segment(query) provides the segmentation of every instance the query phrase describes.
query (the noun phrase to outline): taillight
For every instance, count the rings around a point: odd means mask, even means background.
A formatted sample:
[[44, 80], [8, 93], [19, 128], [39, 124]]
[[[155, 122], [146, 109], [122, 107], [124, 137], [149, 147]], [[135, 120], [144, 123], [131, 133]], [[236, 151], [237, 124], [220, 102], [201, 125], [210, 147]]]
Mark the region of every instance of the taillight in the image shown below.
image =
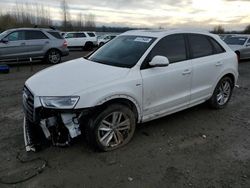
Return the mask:
[[68, 41], [64, 40], [63, 47], [67, 48], [67, 42]]

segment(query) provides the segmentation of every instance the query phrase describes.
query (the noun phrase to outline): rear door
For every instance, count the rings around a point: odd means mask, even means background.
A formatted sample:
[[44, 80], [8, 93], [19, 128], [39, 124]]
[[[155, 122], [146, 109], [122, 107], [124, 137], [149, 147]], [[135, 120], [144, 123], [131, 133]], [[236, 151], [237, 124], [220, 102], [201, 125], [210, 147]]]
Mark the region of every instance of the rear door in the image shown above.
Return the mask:
[[[159, 41], [150, 53], [146, 59], [142, 68], [141, 73], [143, 81], [143, 112], [144, 116], [149, 116], [153, 119], [154, 113], [160, 116], [169, 113], [185, 108], [188, 106], [190, 98], [191, 83], [192, 71], [192, 66], [190, 60], [188, 60], [187, 51], [184, 35], [180, 34], [174, 34], [176, 35], [171, 35], [164, 38]], [[150, 67], [148, 63], [157, 55], [164, 56], [168, 58], [170, 62], [169, 66], [165, 67]]]
[[191, 97], [190, 104], [192, 105], [200, 103], [209, 98], [212, 94], [214, 85], [223, 68], [225, 61], [225, 51], [216, 40], [208, 36], [199, 34], [188, 34], [189, 49], [191, 53], [193, 72], [192, 80]]
[[48, 47], [50, 43], [50, 38], [41, 31], [33, 30], [26, 30], [25, 33], [26, 44], [27, 54], [28, 56], [33, 57], [43, 56], [45, 54], [46, 50]]
[[87, 40], [86, 34], [84, 33], [76, 33], [76, 45], [79, 47], [84, 47], [85, 44]]
[[65, 36], [65, 38], [68, 44], [68, 47], [72, 47], [77, 46], [77, 42], [75, 41], [77, 41], [76, 37], [76, 33], [67, 33]]
[[0, 43], [0, 58], [3, 59], [14, 59], [19, 58], [27, 52], [26, 46], [25, 39], [24, 31], [18, 30], [20, 31], [14, 31], [7, 35], [5, 38], [9, 42], [4, 43]]

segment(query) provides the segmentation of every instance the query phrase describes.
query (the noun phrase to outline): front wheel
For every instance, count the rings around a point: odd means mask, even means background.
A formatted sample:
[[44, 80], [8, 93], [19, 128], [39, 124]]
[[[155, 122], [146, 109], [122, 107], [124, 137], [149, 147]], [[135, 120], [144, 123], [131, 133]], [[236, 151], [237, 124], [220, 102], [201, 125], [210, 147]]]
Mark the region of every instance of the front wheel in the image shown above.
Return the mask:
[[115, 105], [111, 105], [105, 109], [95, 117], [91, 118], [86, 128], [86, 132], [87, 140], [93, 145], [99, 149], [103, 151], [109, 151], [114, 150], [123, 146], [127, 144], [132, 138], [135, 130], [136, 124], [136, 119], [134, 114], [132, 110], [126, 106], [118, 104], [113, 104]]
[[225, 77], [220, 80], [215, 89], [213, 95], [209, 101], [211, 106], [212, 107], [216, 109], [221, 109], [225, 107], [229, 101], [231, 97], [233, 89], [233, 84], [231, 78], [227, 77]]
[[53, 64], [57, 64], [61, 62], [61, 54], [58, 50], [54, 49], [51, 50], [47, 53], [46, 58], [47, 63]]

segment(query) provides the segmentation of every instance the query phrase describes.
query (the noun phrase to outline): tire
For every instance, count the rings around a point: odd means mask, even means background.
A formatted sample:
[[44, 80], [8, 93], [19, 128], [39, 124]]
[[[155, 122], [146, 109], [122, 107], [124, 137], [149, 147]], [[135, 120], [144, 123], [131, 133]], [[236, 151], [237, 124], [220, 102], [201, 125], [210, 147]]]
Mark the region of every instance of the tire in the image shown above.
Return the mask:
[[240, 57], [241, 59], [240, 54], [240, 53], [241, 52], [237, 51], [235, 52], [237, 56], [238, 62], [240, 62]]
[[223, 77], [218, 83], [216, 87], [212, 96], [209, 101], [211, 107], [215, 109], [221, 109], [225, 107], [227, 105], [231, 98], [233, 89], [233, 82], [231, 78], [227, 77]]
[[86, 137], [88, 142], [93, 146], [98, 149], [102, 151], [111, 151], [119, 148], [127, 144], [132, 138], [135, 130], [136, 124], [136, 120], [134, 112], [126, 106], [118, 104], [114, 104], [109, 106], [95, 116], [89, 119], [88, 123], [85, 128]]
[[61, 62], [61, 55], [60, 51], [55, 49], [52, 49], [48, 51], [46, 57], [46, 62], [52, 64], [57, 64]]
[[93, 49], [93, 43], [91, 42], [86, 42], [86, 43], [83, 49], [87, 50], [88, 51], [94, 50]]
[[99, 45], [99, 47], [103, 46], [104, 44], [102, 41]]

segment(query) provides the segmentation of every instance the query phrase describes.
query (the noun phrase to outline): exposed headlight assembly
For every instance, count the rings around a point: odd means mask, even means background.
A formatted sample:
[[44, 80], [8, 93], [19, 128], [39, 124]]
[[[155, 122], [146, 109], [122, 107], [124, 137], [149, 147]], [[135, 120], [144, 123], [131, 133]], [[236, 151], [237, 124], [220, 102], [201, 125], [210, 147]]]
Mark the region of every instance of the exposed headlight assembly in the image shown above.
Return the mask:
[[43, 106], [43, 107], [47, 108], [60, 109], [73, 109], [76, 105], [79, 100], [80, 97], [78, 96], [65, 96], [61, 97], [40, 97], [40, 100]]

